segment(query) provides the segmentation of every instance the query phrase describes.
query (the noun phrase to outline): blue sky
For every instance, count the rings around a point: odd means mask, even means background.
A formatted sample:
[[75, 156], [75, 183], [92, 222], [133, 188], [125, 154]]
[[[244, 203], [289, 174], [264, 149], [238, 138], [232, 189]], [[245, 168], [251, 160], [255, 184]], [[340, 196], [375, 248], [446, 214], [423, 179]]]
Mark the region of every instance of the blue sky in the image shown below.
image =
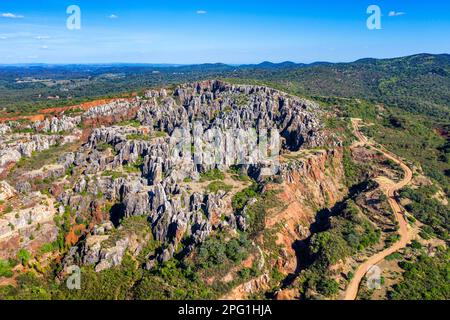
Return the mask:
[[[394, 57], [424, 52], [435, 53], [450, 53], [450, 2], [441, 0], [343, 0], [337, 1], [315, 0], [258, 0], [197, 1], [151, 0], [69, 0], [0, 0], [0, 64], [15, 63], [98, 63], [124, 62], [137, 63], [178, 63], [183, 64], [213, 62], [238, 63], [256, 63], [266, 60], [279, 62], [288, 60], [298, 62], [329, 61], [335, 62], [355, 60], [364, 57]], [[367, 6], [377, 4], [382, 10], [382, 30], [370, 30], [366, 28]], [[66, 7], [75, 4], [81, 8], [81, 30], [68, 30], [66, 26]]]

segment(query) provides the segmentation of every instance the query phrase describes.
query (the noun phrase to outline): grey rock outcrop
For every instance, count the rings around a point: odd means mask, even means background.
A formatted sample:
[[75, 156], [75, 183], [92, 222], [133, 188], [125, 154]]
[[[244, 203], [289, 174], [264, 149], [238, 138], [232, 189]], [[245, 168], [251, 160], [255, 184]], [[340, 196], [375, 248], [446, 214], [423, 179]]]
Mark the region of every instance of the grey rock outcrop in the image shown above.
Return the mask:
[[42, 121], [38, 121], [33, 123], [32, 128], [39, 132], [55, 133], [62, 132], [68, 132], [72, 130], [78, 126], [81, 122], [81, 116], [73, 117], [68, 117], [63, 115], [61, 118], [56, 117], [50, 118], [52, 119], [47, 118]]
[[[82, 199], [81, 193], [100, 195], [109, 202], [118, 204], [122, 217], [146, 216], [154, 238], [161, 246], [149, 261], [146, 267], [151, 268], [156, 261], [163, 262], [172, 258], [180, 242], [185, 241], [187, 254], [204, 241], [217, 228], [231, 228], [246, 231], [249, 227], [245, 209], [238, 213], [230, 212], [231, 205], [225, 201], [226, 192], [210, 193], [206, 191], [192, 190], [183, 183], [187, 179], [197, 181], [201, 172], [213, 169], [228, 170], [241, 151], [241, 145], [229, 143], [235, 138], [230, 132], [241, 132], [243, 140], [249, 140], [253, 131], [273, 130], [279, 135], [284, 149], [297, 151], [303, 148], [321, 146], [327, 141], [318, 117], [321, 111], [318, 105], [263, 86], [243, 85], [234, 85], [215, 80], [181, 85], [170, 94], [165, 90], [151, 90], [146, 92], [144, 97], [110, 103], [90, 109], [81, 116], [82, 121], [96, 125], [87, 142], [78, 152], [63, 155], [58, 162], [65, 168], [76, 167], [82, 174], [71, 189], [66, 192], [59, 199], [63, 205], [69, 205], [78, 212], [89, 209], [91, 203]], [[82, 248], [77, 251], [82, 263], [95, 265], [96, 272], [119, 264], [126, 251], [130, 249], [130, 239], [121, 238], [108, 247], [104, 246], [109, 236], [99, 228], [85, 242]], [[277, 174], [288, 180], [290, 170], [302, 171], [301, 167], [291, 168], [292, 164], [283, 164], [275, 168], [271, 160], [260, 161], [257, 154], [249, 153], [244, 160], [251, 162], [242, 166], [243, 170], [262, 182], [269, 174]], [[192, 155], [191, 150], [198, 135], [216, 142], [216, 149], [225, 152], [216, 158], [219, 163], [208, 163], [205, 155]], [[65, 118], [40, 124], [47, 130], [61, 130], [77, 124], [79, 120]], [[137, 125], [113, 125], [129, 119], [137, 120]], [[193, 138], [186, 138], [186, 132], [192, 132]], [[183, 141], [188, 148], [177, 148]], [[18, 149], [21, 154], [30, 152], [29, 150]], [[226, 134], [216, 139], [217, 132]]]

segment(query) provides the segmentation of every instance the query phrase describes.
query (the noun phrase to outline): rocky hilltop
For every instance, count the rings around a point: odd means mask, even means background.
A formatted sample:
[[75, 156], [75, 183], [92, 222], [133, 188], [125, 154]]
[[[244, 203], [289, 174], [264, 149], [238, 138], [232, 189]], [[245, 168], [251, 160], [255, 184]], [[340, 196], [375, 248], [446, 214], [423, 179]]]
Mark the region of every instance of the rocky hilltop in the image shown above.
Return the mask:
[[[226, 151], [218, 162], [194, 161], [196, 155], [189, 152], [174, 157], [171, 153], [180, 140], [173, 136], [176, 130], [183, 132], [192, 132], [194, 123], [200, 124], [202, 131], [193, 134], [207, 136], [215, 131], [240, 130], [246, 134], [253, 128], [257, 132], [264, 130], [275, 130], [281, 136], [281, 150], [294, 151], [324, 145], [326, 138], [321, 129], [319, 117], [321, 111], [317, 105], [263, 86], [233, 85], [216, 80], [183, 85], [170, 92], [164, 89], [147, 91], [143, 97], [138, 97], [132, 101], [114, 102], [92, 108], [80, 115], [72, 116], [63, 115], [35, 122], [25, 128], [18, 123], [3, 124], [1, 128], [3, 148], [0, 155], [0, 165], [5, 172], [20, 159], [50, 148], [56, 144], [63, 145], [80, 141], [78, 150], [60, 154], [51, 166], [17, 174], [20, 169], [13, 172], [14, 179], [8, 189], [15, 189], [14, 193], [26, 195], [33, 191], [43, 192], [56, 201], [58, 212], [62, 215], [68, 210], [79, 220], [85, 219], [86, 213], [90, 212], [96, 217], [79, 237], [80, 241], [72, 241], [73, 246], [65, 258], [65, 263], [76, 261], [96, 266], [97, 271], [119, 264], [125, 251], [131, 246], [129, 238], [108, 241], [107, 231], [119, 226], [121, 219], [136, 216], [146, 216], [150, 224], [153, 236], [162, 245], [148, 258], [147, 265], [149, 269], [156, 261], [163, 262], [172, 258], [181, 240], [186, 244], [182, 254], [187, 255], [217, 228], [246, 229], [246, 217], [244, 213], [233, 212], [230, 193], [223, 190], [212, 192], [198, 187], [202, 175], [215, 169], [226, 171], [236, 166], [242, 174], [247, 174], [257, 181], [261, 181], [265, 162], [241, 163], [233, 162], [238, 151], [225, 147], [226, 140], [218, 143]], [[44, 180], [52, 180], [51, 186], [46, 190], [38, 190], [30, 180], [30, 176]], [[282, 179], [288, 176], [289, 165], [277, 166], [276, 176]], [[110, 212], [98, 212], [105, 202], [114, 204]], [[84, 133], [89, 132], [86, 141], [81, 141], [84, 127]], [[134, 253], [139, 254], [139, 248], [134, 248]], [[245, 185], [235, 187], [237, 191]], [[188, 145], [194, 144], [194, 138]]]
[[[287, 206], [281, 215], [266, 221], [272, 227], [282, 218], [293, 221], [284, 236], [288, 242], [308, 235], [308, 225], [313, 221], [314, 209], [296, 210], [296, 206], [314, 202], [318, 208], [335, 203], [344, 193], [339, 190], [343, 174], [340, 165], [342, 153], [340, 140], [325, 131], [321, 122], [324, 113], [317, 104], [264, 86], [236, 85], [214, 80], [182, 85], [173, 89], [150, 90], [131, 100], [120, 100], [97, 106], [78, 114], [59, 114], [34, 123], [12, 122], [1, 125], [0, 167], [2, 171], [1, 199], [11, 204], [0, 218], [0, 245], [4, 258], [14, 257], [21, 248], [35, 253], [41, 245], [52, 241], [58, 243], [63, 277], [66, 269], [72, 265], [91, 266], [98, 272], [120, 265], [126, 253], [141, 260], [144, 268], [149, 270], [175, 257], [180, 260], [189, 259], [199, 245], [218, 232], [236, 235], [256, 230], [253, 209], [259, 198], [247, 190], [264, 194], [276, 186], [284, 185], [286, 191], [280, 197]], [[287, 244], [283, 264], [292, 263], [293, 249]], [[138, 227], [142, 217], [148, 223], [149, 229]], [[327, 163], [332, 165], [335, 176], [327, 180], [326, 175], [332, 174]], [[250, 195], [243, 201], [238, 201], [243, 194]], [[297, 235], [289, 238], [289, 232]], [[311, 149], [323, 151], [307, 152]]]

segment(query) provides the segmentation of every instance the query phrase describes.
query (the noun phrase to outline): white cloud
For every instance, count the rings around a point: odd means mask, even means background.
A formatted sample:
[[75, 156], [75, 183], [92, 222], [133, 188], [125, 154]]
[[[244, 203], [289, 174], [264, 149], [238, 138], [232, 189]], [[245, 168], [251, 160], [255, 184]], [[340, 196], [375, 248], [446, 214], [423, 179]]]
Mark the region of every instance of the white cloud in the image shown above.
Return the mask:
[[48, 49], [48, 46], [46, 45], [44, 45], [39, 48], [43, 49]]
[[207, 14], [207, 11], [203, 10], [197, 10], [196, 13], [199, 14]]
[[119, 17], [117, 15], [113, 14], [112, 14], [108, 17], [111, 19], [116, 19]]
[[1, 15], [0, 13], [0, 17], [7, 18], [17, 19], [20, 18], [24, 18], [24, 16], [11, 13], [2, 13]]
[[404, 15], [407, 13], [403, 12], [390, 11], [388, 15], [390, 16], [388, 17], [400, 16]]
[[49, 36], [43, 35], [45, 36], [36, 36], [35, 39], [39, 40], [43, 40], [50, 39], [50, 36]]
[[5, 40], [8, 38], [5, 36], [0, 36], [0, 40]]

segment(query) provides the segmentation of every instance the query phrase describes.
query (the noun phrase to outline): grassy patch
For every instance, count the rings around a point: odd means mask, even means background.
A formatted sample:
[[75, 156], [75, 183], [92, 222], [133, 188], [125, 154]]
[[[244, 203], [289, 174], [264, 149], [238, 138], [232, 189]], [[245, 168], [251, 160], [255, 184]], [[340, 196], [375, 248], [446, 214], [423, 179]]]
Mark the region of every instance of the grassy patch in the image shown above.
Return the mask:
[[96, 145], [96, 149], [101, 152], [103, 152], [109, 149], [111, 150], [113, 154], [116, 154], [116, 152], [113, 146], [110, 144], [103, 142], [101, 142]]
[[220, 170], [216, 168], [202, 173], [200, 173], [200, 182], [210, 181], [219, 180], [224, 180], [225, 176]]
[[246, 214], [247, 223], [249, 227], [249, 235], [253, 238], [257, 236], [265, 230], [266, 224], [266, 218], [270, 210], [276, 208], [282, 208], [282, 203], [278, 199], [277, 195], [279, 191], [269, 190], [258, 197], [256, 202], [250, 206], [247, 207]]
[[74, 143], [72, 144], [56, 145], [52, 146], [48, 149], [40, 152], [34, 151], [30, 158], [23, 157], [17, 162], [15, 167], [12, 173], [13, 173], [17, 170], [24, 172], [36, 170], [42, 168], [43, 166], [55, 163], [60, 156], [74, 148], [78, 144]]
[[212, 181], [206, 188], [206, 190], [210, 193], [217, 193], [220, 191], [230, 192], [233, 188], [233, 186], [223, 183], [225, 182], [219, 181]]
[[102, 176], [106, 177], [110, 177], [114, 180], [125, 177], [125, 174], [115, 171], [107, 170], [102, 173]]
[[403, 259], [402, 255], [400, 253], [396, 252], [394, 253], [393, 253], [389, 255], [385, 258], [388, 261], [399, 260]]
[[151, 140], [151, 136], [140, 133], [136, 133], [134, 134], [130, 134], [126, 136], [126, 139], [129, 140], [138, 140], [147, 141]]
[[1, 277], [5, 277], [9, 278], [13, 276], [12, 266], [10, 262], [9, 261], [1, 260], [0, 261], [0, 279]]
[[141, 126], [141, 123], [137, 120], [126, 120], [128, 121], [123, 121], [116, 124], [118, 126], [131, 126], [137, 128]]
[[236, 194], [232, 199], [232, 206], [234, 210], [239, 211], [243, 209], [250, 199], [255, 198], [258, 196], [259, 192], [259, 186], [255, 183], [252, 184], [252, 185], [237, 193]]

